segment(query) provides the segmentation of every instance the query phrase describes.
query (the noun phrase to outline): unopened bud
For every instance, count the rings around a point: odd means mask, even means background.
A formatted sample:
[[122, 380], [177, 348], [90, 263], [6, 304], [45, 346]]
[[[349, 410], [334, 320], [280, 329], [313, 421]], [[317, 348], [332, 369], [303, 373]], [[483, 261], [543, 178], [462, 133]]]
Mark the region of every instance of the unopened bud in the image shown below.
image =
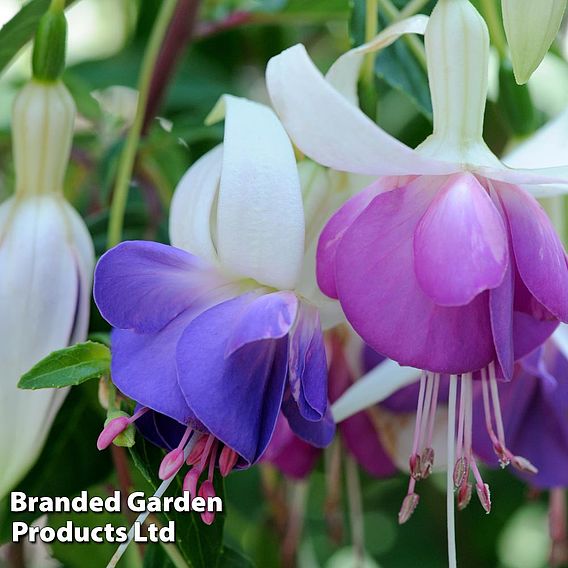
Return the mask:
[[418, 505], [420, 499], [418, 494], [414, 493], [409, 493], [404, 499], [400, 510], [398, 514], [398, 521], [401, 525], [406, 523], [410, 518]]
[[503, 21], [512, 59], [515, 77], [519, 84], [525, 84], [540, 64], [558, 33], [567, 4], [567, 0], [506, 0], [502, 0]]

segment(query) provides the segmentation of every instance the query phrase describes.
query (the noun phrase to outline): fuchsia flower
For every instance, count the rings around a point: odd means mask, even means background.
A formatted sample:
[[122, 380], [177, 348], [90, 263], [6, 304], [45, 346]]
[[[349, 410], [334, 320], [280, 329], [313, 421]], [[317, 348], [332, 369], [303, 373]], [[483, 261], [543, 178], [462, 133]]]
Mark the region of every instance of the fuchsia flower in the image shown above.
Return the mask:
[[[448, 430], [448, 494], [455, 485], [462, 487], [472, 469], [479, 497], [486, 510], [490, 507], [489, 490], [479, 474], [472, 452], [472, 423], [473, 377], [482, 379], [489, 399], [487, 423], [500, 423], [497, 378], [512, 379], [514, 361], [528, 354], [545, 341], [561, 321], [568, 321], [568, 269], [564, 249], [546, 215], [529, 192], [542, 192], [542, 185], [568, 181], [568, 171], [565, 167], [542, 170], [513, 170], [503, 165], [486, 146], [482, 138], [490, 38], [484, 21], [467, 0], [439, 0], [425, 29], [425, 42], [434, 115], [434, 133], [415, 151], [384, 133], [355, 106], [352, 89], [340, 85], [357, 74], [362, 47], [337, 60], [332, 82], [322, 77], [299, 45], [270, 60], [266, 76], [273, 104], [296, 145], [307, 155], [328, 167], [358, 173], [385, 176], [347, 202], [329, 221], [320, 238], [318, 253], [318, 280], [323, 292], [339, 300], [353, 328], [376, 350], [403, 365], [424, 369], [423, 390], [419, 400], [416, 439], [423, 440], [424, 416], [436, 411], [434, 400], [442, 373], [450, 375]], [[412, 477], [420, 475], [419, 458], [432, 455], [429, 447], [418, 447], [410, 459]], [[502, 438], [493, 446], [504, 464], [514, 458]], [[403, 507], [411, 511], [418, 498], [411, 490]], [[461, 387], [457, 435], [455, 429], [458, 376]], [[453, 504], [448, 505], [450, 538], [453, 542]], [[517, 466], [532, 468], [518, 457]], [[455, 565], [454, 552], [450, 549], [450, 565]], [[365, 405], [376, 401], [367, 393]], [[360, 406], [342, 414], [343, 418], [358, 410]]]
[[317, 306], [296, 292], [304, 256], [304, 217], [298, 173], [291, 144], [273, 112], [260, 104], [225, 96], [226, 116], [224, 144], [212, 150], [192, 166], [178, 186], [172, 206], [170, 231], [173, 247], [151, 242], [124, 242], [103, 255], [95, 271], [94, 297], [101, 312], [114, 328], [112, 338], [112, 379], [120, 390], [140, 405], [133, 418], [118, 418], [107, 425], [98, 443], [104, 448], [129, 424], [137, 420], [147, 437], [170, 450], [160, 468], [160, 478], [170, 480], [186, 462], [191, 467], [183, 485], [195, 495], [199, 478], [207, 469], [207, 478], [198, 491], [211, 494], [213, 469], [218, 465], [225, 476], [234, 466], [245, 467], [261, 458], [273, 434], [280, 412], [299, 436], [316, 446], [325, 447], [333, 438], [334, 426], [328, 407], [326, 358]]

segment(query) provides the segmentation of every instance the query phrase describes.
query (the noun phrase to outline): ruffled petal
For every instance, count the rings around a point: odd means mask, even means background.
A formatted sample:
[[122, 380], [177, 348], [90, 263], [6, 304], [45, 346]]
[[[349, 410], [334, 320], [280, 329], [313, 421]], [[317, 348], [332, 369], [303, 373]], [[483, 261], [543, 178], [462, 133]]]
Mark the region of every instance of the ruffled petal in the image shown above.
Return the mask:
[[234, 329], [230, 322], [238, 320], [253, 298], [249, 295], [244, 295], [211, 308], [199, 316], [188, 326], [178, 344], [177, 353], [177, 364], [179, 385], [188, 404], [197, 417], [213, 435], [242, 456], [248, 464], [254, 463], [262, 455], [272, 436], [282, 401], [287, 368], [287, 339], [269, 339], [247, 344], [225, 359], [227, 345]]
[[423, 157], [382, 130], [332, 86], [317, 69], [309, 57], [303, 45], [298, 44], [284, 51], [269, 61], [266, 73], [267, 86], [274, 107], [295, 144], [307, 155], [321, 164], [338, 170], [371, 175], [452, 174], [459, 169], [456, 165], [437, 161]]
[[317, 421], [322, 419], [327, 409], [327, 362], [322, 330], [317, 309], [306, 304], [301, 304], [296, 325], [290, 336], [289, 343], [289, 366], [288, 379], [291, 394], [298, 406], [300, 414], [307, 420]]
[[96, 304], [104, 318], [116, 328], [125, 329], [133, 329], [141, 333], [154, 333], [161, 329], [205, 294], [227, 285], [227, 281], [210, 265], [197, 257], [179, 249], [158, 243], [142, 241], [128, 241], [120, 244], [102, 256], [95, 270], [94, 295]]
[[223, 146], [219, 145], [207, 153], [191, 166], [178, 184], [174, 193], [171, 204], [169, 218], [169, 227], [170, 241], [172, 245], [187, 251], [214, 264], [218, 262], [214, 241], [215, 227], [214, 203], [218, 193], [223, 157]]
[[303, 259], [304, 245], [304, 217], [299, 176], [292, 145], [274, 112], [266, 106], [235, 97], [224, 96], [226, 113], [223, 162], [217, 211], [218, 252], [221, 263], [227, 270], [241, 277], [252, 278], [264, 284], [282, 289], [293, 289], [298, 279]]
[[568, 268], [565, 253], [562, 244], [542, 207], [521, 189], [507, 184], [498, 184], [496, 188], [508, 218], [517, 267], [520, 275], [531, 294], [561, 321], [568, 321]]
[[277, 292], [269, 294], [264, 294], [255, 299], [244, 309], [235, 323], [228, 341], [225, 357], [229, 357], [236, 351], [246, 345], [257, 341], [269, 339], [279, 339], [286, 336], [295, 322], [298, 309], [298, 300], [295, 294], [291, 292]]
[[414, 263], [417, 280], [423, 291], [439, 306], [461, 306], [467, 304], [483, 291], [497, 287], [502, 282], [508, 263], [508, 241], [502, 219], [487, 193], [474, 176], [468, 173], [454, 175], [444, 184], [418, 224], [414, 237]]
[[488, 296], [486, 292], [479, 295], [468, 305], [459, 307], [445, 307], [436, 305], [422, 290], [415, 277], [413, 255], [413, 238], [418, 222], [434, 197], [439, 179], [418, 179], [407, 186], [377, 196], [345, 233], [338, 250], [336, 272], [339, 297], [347, 317], [355, 329], [371, 347], [401, 364], [440, 373], [460, 373], [474, 371], [488, 365], [495, 358], [489, 315]]
[[296, 402], [289, 391], [282, 404], [282, 411], [287, 419], [292, 430], [303, 440], [319, 448], [327, 447], [331, 442], [335, 434], [335, 424], [329, 406], [322, 420], [314, 421], [308, 420], [303, 417]]
[[182, 333], [196, 315], [195, 311], [187, 310], [174, 319], [156, 334], [142, 334], [132, 330], [115, 329], [112, 334], [112, 358], [111, 369], [113, 382], [123, 393], [140, 404], [170, 417], [186, 425], [195, 418], [186, 402], [178, 384], [175, 358], [177, 345]]
[[399, 178], [381, 178], [351, 198], [329, 219], [322, 232], [318, 241], [317, 258], [317, 281], [322, 291], [327, 295], [333, 298], [337, 298], [337, 294], [335, 278], [337, 249], [345, 232], [353, 222], [378, 194], [394, 189], [399, 184]]

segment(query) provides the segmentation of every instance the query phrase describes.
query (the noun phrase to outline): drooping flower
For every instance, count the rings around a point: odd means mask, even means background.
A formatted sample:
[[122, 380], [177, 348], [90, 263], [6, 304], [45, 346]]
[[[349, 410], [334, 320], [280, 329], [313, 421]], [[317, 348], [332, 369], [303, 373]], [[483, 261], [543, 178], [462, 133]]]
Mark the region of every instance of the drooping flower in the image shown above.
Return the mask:
[[73, 99], [61, 81], [48, 82], [32, 80], [20, 92], [14, 104], [12, 129], [16, 177], [16, 193], [0, 206], [0, 357], [2, 368], [0, 384], [0, 499], [18, 482], [38, 457], [52, 422], [66, 394], [64, 390], [22, 391], [16, 387], [19, 378], [41, 359], [50, 353], [86, 338], [89, 314], [91, 276], [94, 264], [93, 245], [83, 221], [63, 197], [63, 182], [72, 141], [75, 110]]
[[567, 0], [541, 0], [537, 2], [530, 0], [502, 0], [503, 21], [508, 43], [511, 51], [514, 73], [518, 84], [526, 83], [543, 59], [559, 31], [566, 8]]
[[[376, 350], [399, 363], [425, 370], [423, 406], [444, 373], [450, 375], [448, 447], [448, 488], [454, 487], [454, 469], [474, 472], [478, 494], [484, 506], [489, 507], [489, 493], [478, 472], [471, 452], [472, 380], [475, 376], [494, 388], [498, 377], [512, 378], [514, 361], [538, 347], [568, 315], [568, 270], [564, 250], [545, 213], [528, 192], [559, 180], [566, 183], [568, 169], [514, 170], [506, 167], [489, 151], [482, 138], [484, 109], [486, 100], [489, 39], [485, 22], [467, 0], [439, 0], [424, 32], [434, 115], [434, 133], [415, 151], [386, 134], [352, 104], [352, 99], [320, 75], [301, 46], [292, 47], [270, 61], [266, 75], [273, 104], [296, 145], [307, 155], [327, 166], [356, 173], [386, 175], [346, 203], [332, 218], [322, 233], [318, 251], [318, 282], [325, 293], [339, 299], [347, 317], [358, 333]], [[457, 436], [454, 428], [458, 377], [462, 378]], [[511, 459], [503, 440], [495, 449], [505, 463]], [[338, 62], [355, 70], [358, 63], [343, 56]], [[460, 453], [454, 463], [456, 445]], [[419, 404], [418, 414], [426, 410]]]
[[[100, 312], [114, 327], [112, 339], [112, 377], [118, 388], [156, 418], [180, 424], [183, 432], [174, 449], [166, 456], [160, 472], [163, 479], [171, 478], [196, 451], [214, 467], [218, 463], [226, 473], [236, 465], [247, 466], [257, 461], [267, 448], [281, 410], [294, 431], [310, 443], [325, 447], [333, 437], [334, 425], [328, 410], [326, 357], [317, 306], [296, 292], [304, 255], [304, 217], [298, 173], [291, 144], [273, 112], [262, 105], [233, 97], [225, 97], [226, 115], [224, 143], [198, 160], [181, 180], [173, 200], [170, 221], [171, 246], [148, 242], [124, 242], [105, 254], [96, 267], [94, 293]], [[112, 423], [106, 428], [112, 440]], [[187, 476], [197, 475], [195, 466]]]

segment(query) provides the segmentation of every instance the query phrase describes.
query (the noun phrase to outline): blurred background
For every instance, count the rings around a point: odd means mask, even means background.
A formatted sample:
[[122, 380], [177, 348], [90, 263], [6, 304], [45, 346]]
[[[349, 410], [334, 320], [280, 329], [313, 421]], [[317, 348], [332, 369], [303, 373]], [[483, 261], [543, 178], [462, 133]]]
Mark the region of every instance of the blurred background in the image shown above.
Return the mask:
[[[341, 52], [364, 40], [364, 0], [208, 0], [203, 2], [192, 40], [186, 44], [155, 119], [147, 125], [128, 201], [124, 239], [140, 238], [167, 242], [167, 212], [175, 185], [190, 164], [222, 140], [222, 125], [204, 127], [205, 118], [223, 92], [267, 102], [263, 71], [269, 58], [295, 43], [303, 42], [319, 67], [325, 71]], [[69, 35], [68, 67], [64, 79], [77, 103], [80, 113], [65, 194], [86, 220], [99, 255], [104, 251], [111, 191], [125, 132], [135, 115], [137, 74], [161, 0], [78, 0], [68, 9]], [[338, 440], [320, 461], [310, 479], [299, 482], [287, 479], [269, 464], [231, 475], [226, 482], [225, 544], [240, 552], [259, 568], [284, 567], [288, 535], [281, 525], [290, 512], [305, 507], [304, 529], [299, 537], [299, 567], [306, 568], [350, 566], [352, 540], [346, 483], [346, 458]], [[460, 567], [541, 568], [548, 564], [548, 495], [536, 493], [505, 470], [485, 473], [492, 491], [493, 511], [487, 516], [477, 501], [457, 516], [458, 554]], [[422, 484], [421, 503], [411, 521], [399, 528], [396, 517], [408, 483], [406, 474], [387, 480], [375, 480], [361, 472], [366, 567], [440, 567], [446, 564], [445, 479], [436, 474]], [[105, 413], [98, 403], [96, 385], [88, 384], [73, 389], [63, 408], [40, 462], [21, 485], [31, 494], [59, 494], [87, 489], [93, 494], [106, 494], [117, 482], [109, 454], [93, 451]], [[486, 142], [501, 156], [568, 107], [568, 65], [565, 60], [566, 42], [561, 36], [526, 88], [516, 86], [511, 71], [492, 53], [490, 97], [486, 120]], [[409, 44], [401, 40], [377, 56], [374, 71], [377, 97], [372, 106], [380, 125], [413, 147], [431, 132], [431, 107], [424, 67]], [[30, 72], [30, 47], [24, 49], [0, 78], [0, 200], [5, 199], [13, 190], [10, 126], [11, 100]], [[39, 559], [36, 566], [103, 567], [115, 548], [111, 544], [53, 545], [56, 561]], [[0, 25], [8, 21], [24, 3], [18, 0], [0, 0]], [[143, 566], [173, 566], [158, 547]], [[379, 2], [379, 30], [392, 20], [392, 14]], [[109, 330], [93, 308], [92, 334]], [[106, 522], [100, 515], [81, 515], [77, 523], [96, 525]], [[64, 524], [70, 515], [50, 515], [50, 525]], [[5, 503], [0, 532], [4, 542], [8, 521]], [[138, 565], [132, 553], [120, 565]], [[134, 483], [148, 484], [136, 470]], [[395, 7], [402, 10], [408, 2], [395, 0]], [[426, 3], [422, 11], [429, 14], [433, 3]], [[477, 2], [482, 14], [487, 1]], [[128, 524], [113, 517], [109, 522]]]

